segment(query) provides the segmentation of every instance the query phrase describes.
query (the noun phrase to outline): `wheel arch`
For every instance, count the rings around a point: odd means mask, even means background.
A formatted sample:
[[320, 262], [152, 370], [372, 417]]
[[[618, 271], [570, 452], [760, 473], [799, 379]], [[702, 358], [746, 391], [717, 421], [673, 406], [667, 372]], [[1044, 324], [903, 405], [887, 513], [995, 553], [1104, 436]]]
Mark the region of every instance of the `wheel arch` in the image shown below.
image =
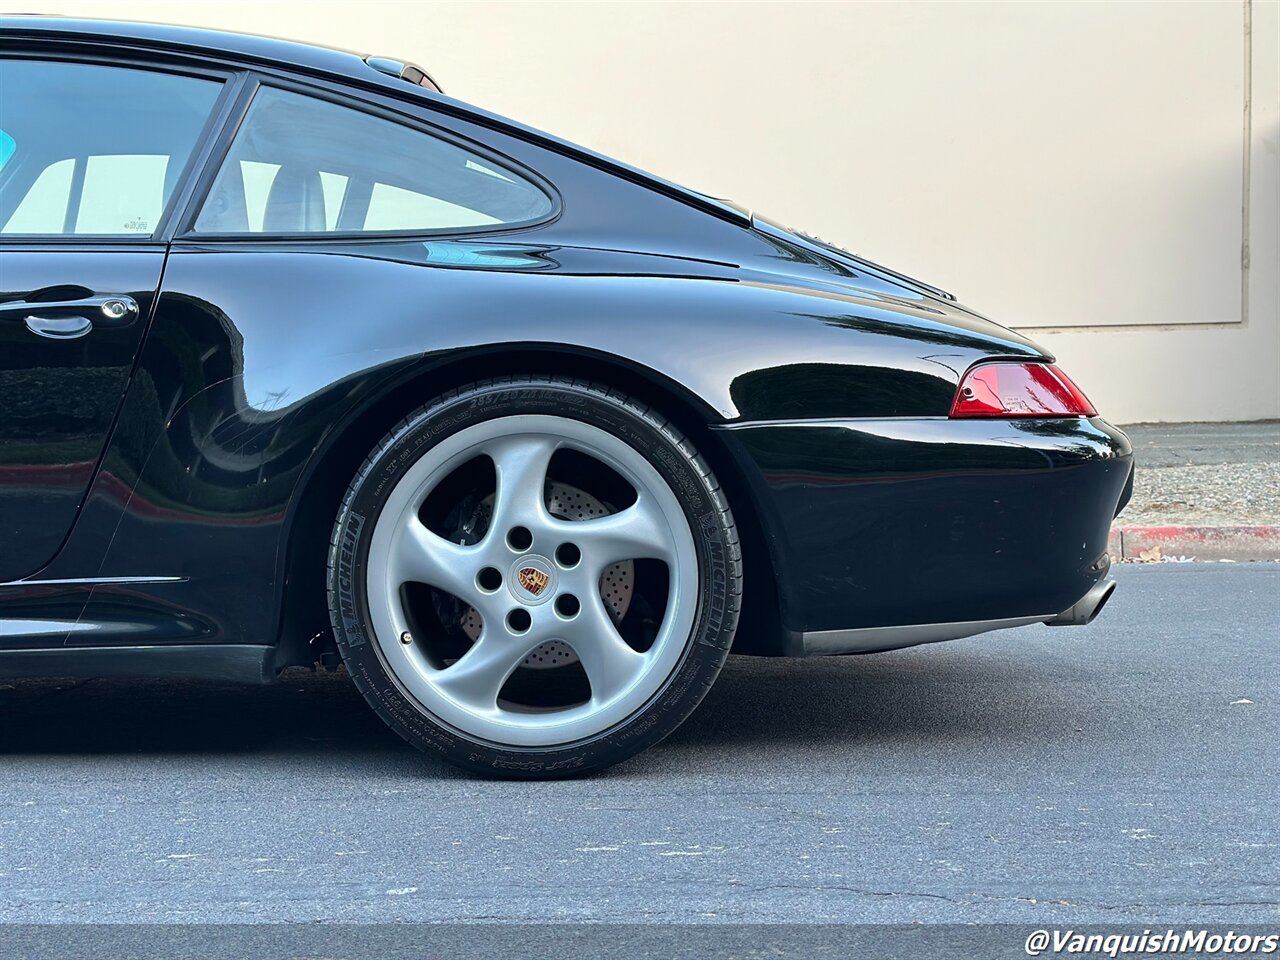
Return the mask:
[[486, 349], [415, 364], [356, 403], [329, 432], [309, 460], [290, 508], [283, 540], [283, 590], [276, 667], [336, 662], [336, 650], [329, 630], [325, 584], [325, 572], [330, 533], [348, 484], [376, 443], [404, 417], [435, 396], [478, 380], [504, 376], [563, 376], [602, 384], [622, 391], [661, 413], [692, 441], [722, 484], [740, 533], [744, 566], [744, 602], [734, 652], [774, 654], [783, 652], [780, 608], [773, 560], [760, 507], [740, 464], [711, 424], [721, 419], [712, 407], [679, 384], [653, 370], [609, 354], [531, 346]]

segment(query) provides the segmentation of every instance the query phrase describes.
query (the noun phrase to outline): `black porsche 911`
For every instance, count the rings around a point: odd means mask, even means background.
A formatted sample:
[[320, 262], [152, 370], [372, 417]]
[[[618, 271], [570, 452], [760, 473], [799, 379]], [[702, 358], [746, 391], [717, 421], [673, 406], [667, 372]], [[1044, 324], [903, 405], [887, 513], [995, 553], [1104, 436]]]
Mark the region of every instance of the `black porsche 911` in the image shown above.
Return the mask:
[[1132, 490], [1132, 448], [1037, 345], [959, 305], [950, 294], [753, 214], [445, 96], [420, 67], [276, 40], [164, 26], [14, 16], [0, 21], [0, 675], [132, 674], [269, 682], [290, 665], [344, 666], [372, 707], [408, 742], [475, 770], [542, 778], [596, 770], [657, 742], [691, 714], [731, 653], [793, 656], [873, 652], [1026, 624], [1087, 624], [1109, 597], [1107, 530]]

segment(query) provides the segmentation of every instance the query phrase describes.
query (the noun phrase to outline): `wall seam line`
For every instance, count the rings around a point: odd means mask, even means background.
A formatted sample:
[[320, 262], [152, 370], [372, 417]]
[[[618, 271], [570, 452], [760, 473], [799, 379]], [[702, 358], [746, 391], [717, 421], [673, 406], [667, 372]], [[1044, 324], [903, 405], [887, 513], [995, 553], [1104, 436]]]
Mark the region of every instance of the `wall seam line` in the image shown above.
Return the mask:
[[1243, 90], [1243, 131], [1244, 145], [1242, 161], [1242, 220], [1241, 257], [1241, 325], [1247, 325], [1249, 317], [1250, 243], [1251, 172], [1252, 128], [1251, 120], [1252, 108], [1252, 0], [1243, 0], [1243, 41], [1244, 45]]

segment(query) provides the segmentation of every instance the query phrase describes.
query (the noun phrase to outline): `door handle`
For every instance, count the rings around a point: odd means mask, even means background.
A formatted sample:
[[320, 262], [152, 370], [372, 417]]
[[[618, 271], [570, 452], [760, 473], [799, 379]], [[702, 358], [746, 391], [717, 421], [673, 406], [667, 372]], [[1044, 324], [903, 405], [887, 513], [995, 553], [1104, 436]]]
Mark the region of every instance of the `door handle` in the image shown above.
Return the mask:
[[31, 315], [26, 317], [25, 324], [28, 330], [40, 336], [53, 339], [74, 339], [85, 335], [93, 329], [93, 322], [84, 316], [47, 317]]
[[137, 303], [131, 296], [120, 294], [109, 294], [62, 301], [11, 301], [0, 304], [0, 319], [23, 317], [28, 329], [40, 336], [58, 339], [69, 339], [83, 336], [96, 327], [111, 328], [127, 326], [137, 318], [140, 311]]

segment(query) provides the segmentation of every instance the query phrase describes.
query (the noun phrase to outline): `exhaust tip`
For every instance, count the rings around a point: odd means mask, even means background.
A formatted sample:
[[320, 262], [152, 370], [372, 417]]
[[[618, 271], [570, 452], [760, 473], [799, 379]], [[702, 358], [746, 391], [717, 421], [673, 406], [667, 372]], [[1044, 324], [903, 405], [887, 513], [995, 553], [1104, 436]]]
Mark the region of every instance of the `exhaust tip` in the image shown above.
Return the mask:
[[1048, 626], [1087, 625], [1095, 619], [1109, 600], [1117, 587], [1117, 582], [1113, 579], [1108, 578], [1096, 584], [1075, 604], [1051, 620], [1045, 621]]
[[1085, 624], [1090, 623], [1099, 615], [1114, 593], [1117, 586], [1117, 581], [1108, 579], [1110, 580], [1105, 581], [1105, 586], [1092, 610], [1091, 614]]

